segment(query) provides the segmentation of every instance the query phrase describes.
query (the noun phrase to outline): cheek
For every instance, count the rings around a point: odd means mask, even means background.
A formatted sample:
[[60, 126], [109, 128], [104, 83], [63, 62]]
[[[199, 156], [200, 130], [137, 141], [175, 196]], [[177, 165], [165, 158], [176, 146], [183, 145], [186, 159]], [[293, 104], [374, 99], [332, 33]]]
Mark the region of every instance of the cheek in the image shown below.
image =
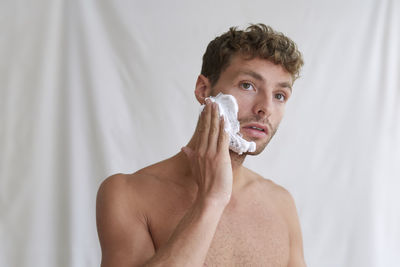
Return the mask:
[[249, 102], [242, 98], [238, 99], [239, 98], [235, 98], [237, 99], [238, 107], [238, 118], [246, 117], [250, 115], [251, 115], [251, 106]]
[[252, 105], [252, 101], [251, 97], [245, 95], [240, 92], [233, 90], [222, 90], [224, 89], [218, 91], [224, 94], [229, 94], [235, 97], [236, 100], [238, 105], [238, 117], [239, 119], [245, 117], [247, 117], [252, 114], [251, 109]]
[[272, 123], [276, 126], [278, 126], [282, 120], [284, 116], [284, 113], [285, 109], [283, 106], [282, 108], [278, 108], [275, 113], [276, 114], [272, 114], [271, 119]]

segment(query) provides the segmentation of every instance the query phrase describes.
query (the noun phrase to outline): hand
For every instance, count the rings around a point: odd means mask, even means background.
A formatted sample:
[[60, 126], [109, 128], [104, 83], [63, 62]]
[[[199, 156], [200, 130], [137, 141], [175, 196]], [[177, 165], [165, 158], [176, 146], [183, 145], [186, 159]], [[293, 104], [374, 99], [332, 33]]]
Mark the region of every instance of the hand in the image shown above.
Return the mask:
[[229, 151], [229, 135], [224, 129], [224, 118], [219, 116], [218, 105], [206, 99], [206, 105], [201, 114], [195, 133], [195, 148], [183, 147], [182, 150], [186, 155], [190, 161], [192, 173], [195, 178], [198, 185], [198, 189], [197, 198], [203, 200], [208, 200], [217, 201], [226, 205], [229, 201], [231, 196], [233, 179], [231, 161]]

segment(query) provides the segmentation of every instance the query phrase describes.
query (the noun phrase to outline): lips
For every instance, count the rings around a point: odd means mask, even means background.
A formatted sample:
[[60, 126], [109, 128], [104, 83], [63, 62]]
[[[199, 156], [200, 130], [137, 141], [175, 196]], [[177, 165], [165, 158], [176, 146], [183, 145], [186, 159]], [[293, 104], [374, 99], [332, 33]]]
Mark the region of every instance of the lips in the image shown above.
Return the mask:
[[247, 124], [243, 126], [242, 125], [242, 130], [245, 134], [255, 138], [262, 138], [269, 134], [268, 128], [266, 125], [255, 123], [250, 123], [252, 124]]
[[241, 127], [244, 128], [251, 129], [263, 132], [265, 132], [265, 134], [268, 134], [268, 127], [266, 125], [255, 123], [250, 123], [252, 124], [248, 124]]

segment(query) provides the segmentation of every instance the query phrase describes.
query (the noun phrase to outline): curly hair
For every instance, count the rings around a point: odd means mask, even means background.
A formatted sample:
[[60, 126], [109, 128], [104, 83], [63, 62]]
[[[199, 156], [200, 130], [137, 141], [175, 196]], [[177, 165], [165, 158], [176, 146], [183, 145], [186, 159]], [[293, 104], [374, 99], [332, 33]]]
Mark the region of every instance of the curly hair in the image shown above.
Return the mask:
[[301, 52], [298, 50], [297, 46], [292, 40], [281, 33], [274, 30], [269, 26], [260, 23], [251, 25], [244, 30], [237, 30], [237, 27], [231, 27], [229, 31], [217, 37], [208, 44], [205, 54], [203, 56], [203, 62], [201, 72], [204, 76], [208, 78], [212, 86], [216, 84], [222, 72], [228, 67], [233, 55], [239, 54], [243, 56], [247, 59], [251, 59], [257, 57], [269, 60], [274, 63], [281, 65], [292, 75], [293, 81], [299, 77], [300, 70], [304, 63]]

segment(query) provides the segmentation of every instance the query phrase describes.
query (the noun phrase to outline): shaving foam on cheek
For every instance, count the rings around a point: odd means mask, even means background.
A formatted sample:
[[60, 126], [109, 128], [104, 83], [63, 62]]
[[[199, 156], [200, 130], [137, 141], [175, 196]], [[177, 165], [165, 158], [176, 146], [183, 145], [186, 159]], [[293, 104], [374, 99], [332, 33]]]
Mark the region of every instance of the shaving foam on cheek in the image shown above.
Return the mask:
[[[234, 96], [226, 94], [219, 93], [216, 97], [208, 97], [211, 101], [217, 103], [219, 108], [219, 114], [224, 117], [225, 126], [224, 128], [226, 132], [228, 132], [230, 139], [230, 143], [229, 145], [230, 149], [240, 155], [245, 152], [254, 152], [256, 149], [256, 144], [252, 141], [250, 142], [242, 138], [240, 131], [240, 126], [239, 122], [237, 118], [238, 114], [238, 105], [236, 100]], [[201, 107], [201, 112], [205, 107], [203, 104]]]

